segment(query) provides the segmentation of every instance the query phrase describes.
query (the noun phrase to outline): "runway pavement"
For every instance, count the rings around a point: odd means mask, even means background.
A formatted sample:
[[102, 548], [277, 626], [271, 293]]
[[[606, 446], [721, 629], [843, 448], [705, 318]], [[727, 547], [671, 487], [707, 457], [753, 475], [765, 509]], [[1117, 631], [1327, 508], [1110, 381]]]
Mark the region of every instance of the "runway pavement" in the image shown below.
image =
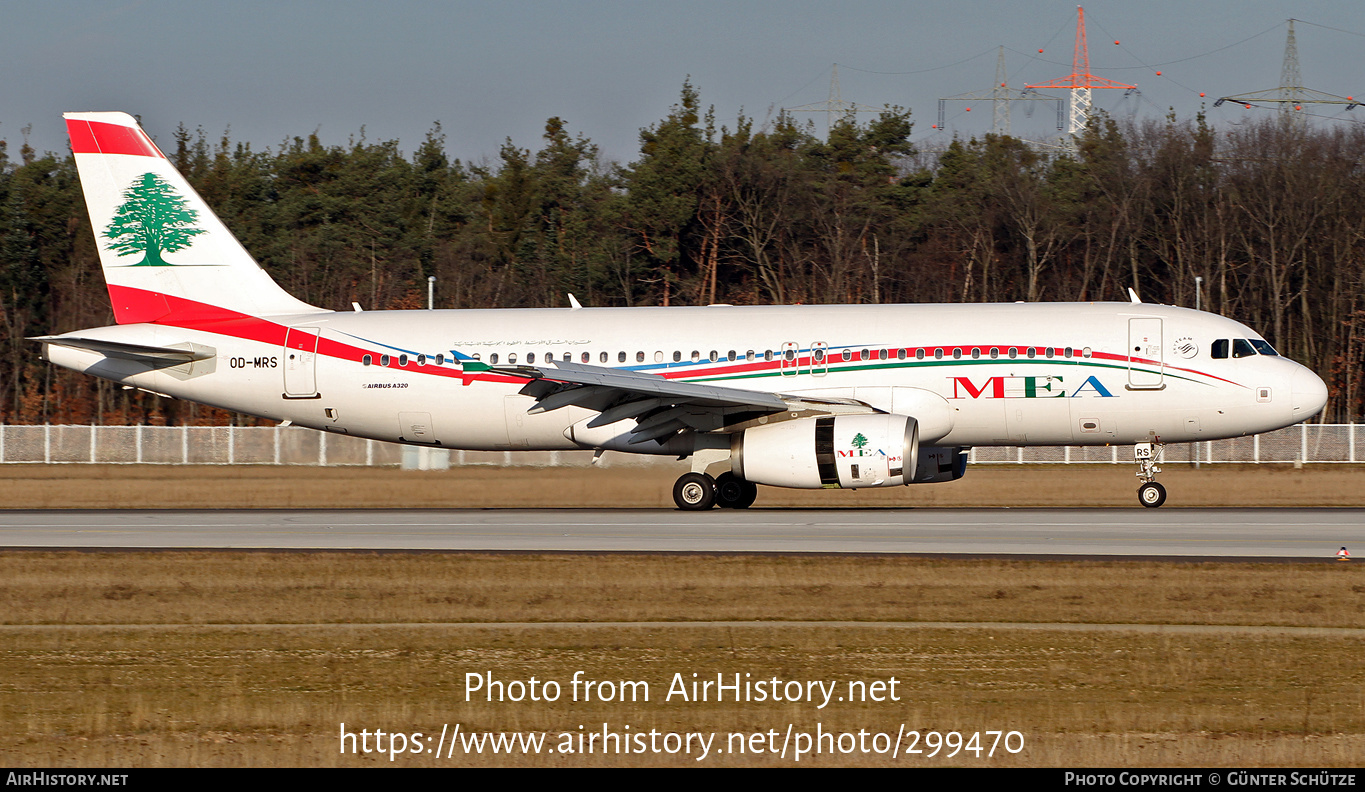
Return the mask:
[[702, 513], [661, 510], [394, 510], [0, 511], [0, 548], [306, 549], [843, 553], [887, 553], [1100, 556], [1170, 556], [1331, 559], [1343, 545], [1365, 556], [1365, 509], [936, 509], [718, 510]]

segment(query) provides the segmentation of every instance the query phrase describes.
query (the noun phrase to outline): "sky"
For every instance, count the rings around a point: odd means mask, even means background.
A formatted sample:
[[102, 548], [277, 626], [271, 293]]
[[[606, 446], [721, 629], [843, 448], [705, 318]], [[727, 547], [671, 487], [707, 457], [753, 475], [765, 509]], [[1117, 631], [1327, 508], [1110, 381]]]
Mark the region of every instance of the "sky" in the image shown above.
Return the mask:
[[[733, 127], [741, 112], [760, 126], [783, 109], [826, 103], [836, 63], [842, 99], [877, 108], [892, 104], [912, 110], [913, 140], [925, 148], [991, 131], [991, 103], [949, 102], [944, 130], [936, 130], [939, 98], [992, 88], [1001, 45], [1011, 89], [1070, 75], [1077, 6], [1050, 0], [926, 2], [922, 0], [391, 0], [270, 0], [104, 0], [4, 0], [0, 5], [0, 135], [15, 153], [28, 125], [30, 144], [40, 151], [66, 152], [63, 111], [119, 110], [134, 113], [165, 149], [179, 124], [264, 149], [315, 131], [327, 145], [396, 139], [409, 154], [439, 120], [450, 155], [475, 164], [495, 161], [504, 140], [537, 151], [547, 118], [561, 116], [571, 132], [595, 142], [605, 159], [625, 163], [638, 157], [639, 130], [665, 118], [689, 78], [721, 125]], [[1304, 86], [1329, 93], [1365, 97], [1365, 4], [1357, 0], [1149, 0], [1141, 3], [1100, 0], [1085, 5], [1092, 73], [1139, 87], [1139, 94], [1095, 90], [1094, 105], [1120, 118], [1193, 117], [1203, 106], [1215, 124], [1236, 124], [1274, 111], [1212, 104], [1217, 97], [1278, 87], [1289, 17], [1294, 19]], [[1011, 112], [1014, 134], [1037, 139], [1057, 136], [1051, 103], [1017, 103]], [[1365, 108], [1308, 107], [1322, 125], [1365, 123]], [[801, 112], [823, 134], [827, 114]]]

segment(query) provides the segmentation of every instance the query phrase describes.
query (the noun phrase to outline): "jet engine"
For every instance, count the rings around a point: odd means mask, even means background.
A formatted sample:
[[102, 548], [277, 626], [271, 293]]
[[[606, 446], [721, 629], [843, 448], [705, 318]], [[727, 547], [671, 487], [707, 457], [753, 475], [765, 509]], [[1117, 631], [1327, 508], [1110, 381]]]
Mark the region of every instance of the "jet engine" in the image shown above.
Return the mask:
[[912, 480], [905, 483], [934, 483], [952, 481], [962, 478], [966, 471], [968, 449], [960, 447], [923, 447], [919, 449], [918, 463]]
[[732, 473], [752, 483], [793, 488], [850, 488], [897, 486], [910, 483], [919, 463], [918, 421], [913, 417], [890, 414], [860, 414], [791, 420], [753, 427], [732, 435], [731, 455]]

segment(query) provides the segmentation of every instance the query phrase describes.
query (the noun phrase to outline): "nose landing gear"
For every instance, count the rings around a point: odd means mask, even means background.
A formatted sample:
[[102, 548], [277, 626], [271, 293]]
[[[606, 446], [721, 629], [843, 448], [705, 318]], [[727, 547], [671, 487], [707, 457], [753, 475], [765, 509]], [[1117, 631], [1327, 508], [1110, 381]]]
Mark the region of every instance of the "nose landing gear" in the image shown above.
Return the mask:
[[1158, 463], [1162, 460], [1165, 445], [1158, 441], [1150, 443], [1140, 443], [1135, 445], [1134, 452], [1139, 469], [1136, 475], [1142, 483], [1138, 490], [1138, 500], [1144, 507], [1153, 508], [1160, 507], [1166, 500], [1166, 490], [1161, 484], [1155, 481], [1155, 477], [1161, 470]]

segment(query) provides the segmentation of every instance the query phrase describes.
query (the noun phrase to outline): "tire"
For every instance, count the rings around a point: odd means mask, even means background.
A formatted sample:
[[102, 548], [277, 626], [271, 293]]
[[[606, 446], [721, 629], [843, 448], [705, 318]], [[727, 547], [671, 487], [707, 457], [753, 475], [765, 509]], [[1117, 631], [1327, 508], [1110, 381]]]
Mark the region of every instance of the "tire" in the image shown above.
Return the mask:
[[1149, 482], [1144, 484], [1139, 488], [1138, 493], [1139, 502], [1145, 507], [1152, 508], [1160, 507], [1165, 502], [1167, 495], [1165, 488], [1160, 484], [1156, 482]]
[[752, 505], [757, 496], [757, 489], [756, 485], [729, 472], [720, 475], [716, 480], [716, 505], [722, 508], [744, 509]]
[[680, 477], [675, 484], [673, 491], [675, 503], [679, 509], [687, 511], [697, 511], [711, 509], [716, 504], [716, 482], [709, 475], [702, 473], [687, 473]]

